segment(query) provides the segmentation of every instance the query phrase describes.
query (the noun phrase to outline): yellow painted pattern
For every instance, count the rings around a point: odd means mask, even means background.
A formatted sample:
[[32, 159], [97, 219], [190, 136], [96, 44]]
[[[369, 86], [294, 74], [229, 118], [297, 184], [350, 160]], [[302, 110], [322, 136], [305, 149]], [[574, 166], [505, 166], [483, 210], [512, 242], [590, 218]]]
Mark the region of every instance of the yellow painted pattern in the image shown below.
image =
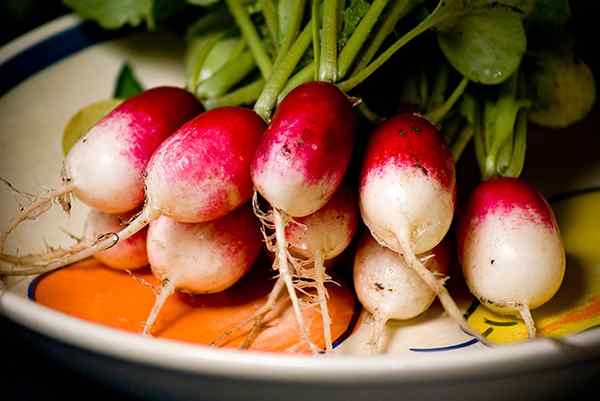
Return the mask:
[[[600, 188], [598, 191], [576, 195], [556, 202], [552, 205], [556, 215], [565, 245], [567, 260], [565, 277], [559, 291], [552, 300], [532, 312], [540, 336], [557, 337], [577, 333], [595, 326], [600, 326]], [[486, 335], [492, 343], [508, 343], [527, 339], [527, 331], [522, 322], [515, 317], [499, 315], [478, 304], [468, 310], [468, 322], [473, 328]]]

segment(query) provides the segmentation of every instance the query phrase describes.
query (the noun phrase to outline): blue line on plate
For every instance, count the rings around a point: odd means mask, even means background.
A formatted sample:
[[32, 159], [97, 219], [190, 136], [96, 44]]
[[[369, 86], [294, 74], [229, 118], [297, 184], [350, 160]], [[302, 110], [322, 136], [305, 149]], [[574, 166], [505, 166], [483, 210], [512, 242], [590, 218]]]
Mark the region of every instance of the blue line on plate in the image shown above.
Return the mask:
[[448, 346], [441, 347], [427, 348], [409, 348], [410, 351], [419, 352], [437, 352], [453, 350], [467, 347], [472, 345], [478, 343], [478, 341], [475, 337], [471, 339], [464, 342]]
[[0, 65], [0, 97], [31, 76], [56, 62], [92, 45], [123, 35], [123, 30], [115, 31], [104, 31], [92, 23], [82, 23], [57, 33], [34, 44]]

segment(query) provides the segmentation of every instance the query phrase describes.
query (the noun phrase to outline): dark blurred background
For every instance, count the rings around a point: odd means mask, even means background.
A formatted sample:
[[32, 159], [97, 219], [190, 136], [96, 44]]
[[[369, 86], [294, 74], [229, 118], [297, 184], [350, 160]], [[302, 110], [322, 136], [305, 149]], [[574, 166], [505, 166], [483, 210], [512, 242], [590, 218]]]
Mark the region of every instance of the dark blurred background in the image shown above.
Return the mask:
[[[52, 361], [37, 351], [34, 344], [30, 342], [24, 330], [0, 316], [0, 336], [2, 347], [2, 362], [4, 373], [0, 375], [0, 401], [29, 401], [37, 400], [52, 401], [76, 399], [86, 400], [99, 399], [114, 401], [139, 401], [88, 379], [83, 373], [70, 371]], [[0, 0], [0, 46], [36, 27], [70, 11], [58, 0]], [[600, 2], [587, 0], [571, 0], [573, 19], [571, 26], [577, 40], [576, 48], [578, 56], [592, 67], [598, 80], [600, 70], [598, 60], [598, 36], [597, 18], [600, 14]], [[594, 399], [591, 394], [575, 394], [569, 393], [568, 398], [585, 399]]]

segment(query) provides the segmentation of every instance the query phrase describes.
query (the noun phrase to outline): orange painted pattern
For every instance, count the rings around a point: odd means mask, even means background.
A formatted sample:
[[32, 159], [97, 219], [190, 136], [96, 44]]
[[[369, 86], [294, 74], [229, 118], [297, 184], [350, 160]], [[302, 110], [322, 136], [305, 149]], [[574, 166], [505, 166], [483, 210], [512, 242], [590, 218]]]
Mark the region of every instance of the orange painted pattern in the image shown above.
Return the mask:
[[[159, 284], [148, 269], [133, 273], [112, 270], [93, 260], [88, 260], [43, 276], [35, 286], [35, 298], [38, 303], [84, 320], [131, 332], [140, 332], [154, 301], [153, 286]], [[245, 278], [229, 289], [220, 293], [207, 295], [193, 295], [177, 293], [170, 298], [161, 312], [152, 333], [157, 337], [199, 344], [209, 344], [238, 323], [251, 316], [254, 311], [265, 302], [273, 283], [273, 273], [266, 263], [259, 263]], [[267, 324], [250, 349], [270, 352], [308, 352], [308, 348], [301, 341], [288, 297], [281, 297], [275, 312], [267, 316]], [[345, 332], [351, 322], [355, 306], [355, 299], [350, 289], [344, 286], [330, 285], [328, 289], [333, 338], [337, 338]], [[312, 338], [318, 346], [324, 347], [321, 319], [318, 306], [304, 308], [304, 314]], [[249, 323], [228, 337], [225, 347], [240, 347], [250, 327]]]

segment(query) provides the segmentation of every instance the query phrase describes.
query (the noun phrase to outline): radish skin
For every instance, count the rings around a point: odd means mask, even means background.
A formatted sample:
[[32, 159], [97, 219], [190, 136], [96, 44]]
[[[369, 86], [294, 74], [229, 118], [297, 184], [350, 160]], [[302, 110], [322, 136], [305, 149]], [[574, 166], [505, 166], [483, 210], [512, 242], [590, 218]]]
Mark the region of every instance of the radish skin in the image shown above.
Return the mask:
[[448, 231], [454, 215], [456, 193], [454, 161], [450, 152], [440, 136], [435, 126], [417, 114], [401, 114], [382, 123], [372, 134], [367, 147], [361, 173], [359, 190], [361, 216], [375, 239], [381, 244], [402, 255], [406, 262], [437, 295], [447, 313], [467, 332], [484, 341], [483, 337], [471, 330], [459, 309], [442, 282], [431, 273], [416, 256], [432, 249], [442, 240]]
[[250, 176], [250, 163], [265, 125], [261, 118], [249, 110], [237, 107], [224, 107], [203, 113], [186, 123], [160, 145], [148, 163], [146, 181], [146, 203], [142, 211], [132, 222], [117, 233], [112, 233], [93, 245], [79, 252], [38, 265], [27, 268], [0, 268], [0, 273], [11, 275], [35, 274], [53, 270], [86, 258], [113, 246], [120, 240], [125, 240], [141, 230], [151, 222], [163, 215], [167, 216], [179, 222], [200, 223], [220, 218], [249, 200], [252, 194], [252, 184]]
[[[143, 229], [129, 238], [118, 242], [115, 246], [95, 254], [94, 258], [111, 268], [119, 270], [134, 270], [148, 265], [148, 258], [146, 250], [146, 245], [147, 229]], [[120, 231], [136, 213], [128, 213], [117, 215], [104, 213], [97, 210], [91, 210], [88, 215], [84, 230], [84, 241], [90, 244], [107, 233], [116, 232]]]
[[223, 291], [237, 282], [248, 272], [262, 249], [261, 235], [250, 207], [244, 206], [219, 219], [203, 223], [180, 223], [164, 215], [151, 222], [148, 231], [147, 250], [152, 272], [162, 283], [161, 289], [143, 330], [143, 334], [149, 334], [166, 300], [176, 290], [192, 294], [207, 294]]
[[[391, 319], [406, 320], [414, 318], [426, 311], [435, 300], [436, 294], [407, 264], [405, 260], [395, 252], [377, 243], [368, 233], [360, 242], [355, 258], [353, 275], [355, 289], [360, 302], [375, 320], [368, 346], [373, 353], [381, 353], [384, 347], [384, 331], [386, 322]], [[442, 242], [433, 250], [419, 256], [429, 271], [441, 277], [445, 277], [448, 271], [448, 249], [446, 242]]]
[[502, 314], [518, 314], [526, 324], [529, 338], [535, 337], [536, 331], [530, 311], [548, 302], [556, 293], [560, 287], [565, 273], [565, 252], [557, 223], [551, 208], [540, 193], [522, 180], [511, 178], [499, 178], [490, 180], [479, 185], [472, 194], [460, 218], [458, 229], [458, 245], [459, 255], [466, 281], [471, 291], [483, 305]]
[[322, 82], [312, 82], [300, 86], [289, 93], [279, 106], [256, 151], [251, 167], [252, 178], [256, 191], [264, 197], [273, 209], [268, 213], [255, 211], [263, 224], [274, 231], [274, 243], [270, 249], [276, 254], [275, 265], [288, 291], [302, 337], [316, 354], [319, 350], [309, 338], [293, 280], [298, 266], [290, 261], [285, 231], [291, 218], [306, 216], [317, 211], [329, 201], [339, 186], [349, 164], [354, 140], [354, 120], [351, 103], [345, 95], [333, 85]]

